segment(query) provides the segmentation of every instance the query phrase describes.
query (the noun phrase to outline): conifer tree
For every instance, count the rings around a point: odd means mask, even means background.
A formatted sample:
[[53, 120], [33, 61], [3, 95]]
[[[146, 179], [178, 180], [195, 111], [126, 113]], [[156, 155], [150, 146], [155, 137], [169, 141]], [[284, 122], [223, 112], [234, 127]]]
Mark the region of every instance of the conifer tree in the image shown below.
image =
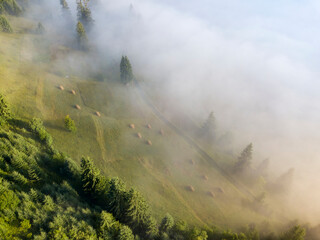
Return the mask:
[[172, 228], [174, 225], [174, 220], [172, 216], [171, 216], [168, 212], [162, 220], [160, 225], [159, 230], [162, 232], [168, 233]]
[[136, 190], [132, 188], [126, 195], [125, 200], [125, 210], [123, 218], [123, 221], [127, 224], [134, 229], [138, 229], [142, 224], [146, 217], [149, 207], [146, 202], [145, 200], [140, 193]]
[[121, 81], [125, 84], [129, 83], [133, 78], [132, 67], [130, 62], [127, 56], [122, 56], [122, 57], [120, 65], [120, 71]]
[[149, 214], [148, 214], [144, 220], [142, 225], [142, 229], [141, 234], [144, 238], [142, 239], [154, 239], [157, 234], [158, 234], [157, 223], [155, 219]]
[[71, 21], [72, 23], [72, 18], [69, 6], [66, 0], [60, 0], [60, 2], [62, 9], [62, 14], [65, 19], [66, 22], [70, 24]]
[[9, 106], [6, 100], [5, 99], [1, 93], [0, 96], [0, 126], [2, 122], [3, 124], [7, 119], [11, 117], [11, 114]]
[[39, 22], [36, 29], [36, 33], [39, 34], [44, 34], [46, 32], [44, 27], [41, 22]]
[[0, 14], [8, 13], [7, 14], [18, 16], [22, 13], [22, 10], [18, 3], [17, 4], [16, 0], [1, 0], [0, 3]]
[[118, 178], [112, 178], [109, 182], [109, 189], [107, 193], [106, 200], [107, 198], [107, 205], [106, 207], [108, 212], [112, 213], [116, 219], [121, 220], [124, 213], [124, 204], [126, 191], [125, 190], [125, 184]]
[[120, 227], [120, 229], [119, 234], [117, 239], [120, 240], [134, 240], [134, 235], [132, 233], [131, 229], [127, 226], [124, 225]]
[[0, 31], [8, 33], [12, 33], [13, 31], [11, 26], [9, 22], [5, 16], [1, 15], [0, 18]]
[[94, 200], [98, 199], [103, 193], [105, 189], [105, 183], [104, 178], [100, 175], [100, 171], [94, 166], [93, 161], [89, 158], [85, 158], [84, 156], [81, 160], [81, 178], [83, 191]]
[[200, 135], [205, 137], [209, 140], [213, 140], [215, 138], [216, 132], [216, 120], [213, 112], [210, 112], [210, 113], [207, 119], [203, 125], [200, 132]]
[[103, 238], [104, 239], [114, 239], [117, 234], [118, 234], [120, 226], [119, 222], [115, 220], [112, 214], [104, 211], [102, 211], [100, 217], [100, 228], [99, 230], [100, 234]]
[[60, 0], [60, 5], [61, 3], [62, 8], [68, 10], [69, 9], [68, 2], [67, 4], [66, 0]]
[[78, 45], [80, 49], [86, 50], [88, 47], [88, 40], [85, 29], [80, 21], [78, 21], [76, 31], [77, 31], [77, 35]]
[[305, 229], [298, 225], [293, 227], [283, 234], [282, 235], [280, 238], [280, 240], [304, 240], [305, 233]]
[[240, 173], [249, 168], [251, 164], [252, 156], [253, 146], [251, 142], [241, 153], [235, 166], [234, 171]]
[[86, 27], [87, 31], [88, 29], [89, 31], [92, 26], [93, 22], [94, 22], [92, 17], [90, 7], [89, 9], [88, 4], [90, 0], [77, 0], [77, 11], [78, 21], [79, 21]]

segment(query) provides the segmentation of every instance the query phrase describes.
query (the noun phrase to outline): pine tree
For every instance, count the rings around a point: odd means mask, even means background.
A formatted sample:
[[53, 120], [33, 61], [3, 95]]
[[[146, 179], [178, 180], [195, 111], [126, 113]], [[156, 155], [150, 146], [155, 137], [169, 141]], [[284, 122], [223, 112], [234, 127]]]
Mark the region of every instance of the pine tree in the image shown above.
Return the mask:
[[67, 25], [70, 26], [73, 21], [72, 22], [72, 17], [69, 6], [66, 0], [60, 0], [60, 2], [62, 9], [62, 16], [63, 16], [65, 20]]
[[210, 112], [210, 113], [207, 119], [203, 125], [200, 132], [200, 135], [206, 137], [208, 141], [209, 140], [214, 140], [216, 136], [216, 120], [213, 112]]
[[78, 21], [76, 30], [77, 32], [77, 36], [78, 44], [79, 48], [84, 50], [88, 49], [88, 40], [85, 29], [80, 21]]
[[112, 178], [109, 182], [109, 189], [107, 193], [106, 200], [107, 198], [107, 205], [106, 207], [108, 212], [112, 213], [117, 220], [122, 219], [122, 217], [124, 213], [124, 204], [126, 191], [125, 190], [125, 184], [118, 178]]
[[162, 232], [168, 233], [172, 228], [174, 225], [174, 220], [172, 216], [171, 216], [168, 212], [162, 220], [160, 225], [159, 230]]
[[0, 18], [0, 31], [8, 33], [12, 33], [13, 31], [11, 26], [9, 22], [6, 17], [1, 15]]
[[120, 226], [119, 222], [115, 220], [111, 213], [108, 213], [104, 211], [102, 211], [100, 217], [100, 222], [99, 235], [103, 237], [103, 239], [115, 239], [115, 238], [119, 231]]
[[280, 240], [304, 240], [305, 233], [305, 229], [298, 225], [293, 227], [283, 234], [280, 238]]
[[76, 128], [74, 120], [71, 119], [69, 115], [67, 115], [64, 120], [65, 124], [65, 126], [68, 130], [72, 132], [76, 132], [77, 129]]
[[149, 208], [149, 207], [146, 202], [142, 195], [136, 190], [132, 188], [126, 195], [125, 198], [125, 210], [123, 218], [124, 223], [128, 224], [128, 225], [134, 229], [134, 230], [139, 228], [140, 225], [140, 228], [142, 224], [146, 217], [147, 212]]
[[122, 57], [120, 65], [120, 74], [122, 82], [125, 84], [129, 83], [133, 78], [134, 77], [132, 71], [132, 67], [130, 62], [127, 56], [122, 56]]
[[104, 178], [100, 175], [100, 171], [94, 166], [93, 162], [90, 158], [86, 158], [84, 156], [81, 160], [81, 179], [83, 191], [90, 197], [95, 200], [99, 198], [103, 193], [105, 189], [105, 183]]
[[11, 117], [11, 114], [9, 106], [7, 102], [3, 96], [3, 95], [0, 94], [0, 125], [5, 122], [7, 122], [5, 121]]
[[120, 240], [134, 240], [134, 235], [132, 233], [131, 229], [127, 226], [124, 225], [120, 227], [120, 229], [119, 234], [117, 239]]
[[16, 0], [1, 0], [0, 3], [0, 14], [8, 13], [7, 14], [18, 16], [22, 13], [22, 10], [18, 3], [17, 4]]
[[141, 234], [144, 238], [142, 239], [154, 239], [157, 234], [158, 234], [157, 223], [155, 219], [149, 214], [147, 214], [145, 219], [142, 225], [141, 230], [142, 228]]
[[39, 34], [44, 34], [46, 31], [42, 23], [40, 22], [39, 22], [36, 29], [36, 33]]
[[241, 153], [235, 166], [234, 171], [240, 173], [247, 169], [251, 166], [252, 155], [253, 147], [252, 143], [250, 143]]
[[90, 30], [94, 21], [93, 21], [90, 8], [89, 9], [88, 4], [90, 0], [77, 0], [77, 11], [78, 21], [79, 21], [85, 26], [87, 30]]
[[69, 10], [69, 7], [67, 2], [65, 1], [67, 0], [60, 0], [60, 3], [63, 9]]

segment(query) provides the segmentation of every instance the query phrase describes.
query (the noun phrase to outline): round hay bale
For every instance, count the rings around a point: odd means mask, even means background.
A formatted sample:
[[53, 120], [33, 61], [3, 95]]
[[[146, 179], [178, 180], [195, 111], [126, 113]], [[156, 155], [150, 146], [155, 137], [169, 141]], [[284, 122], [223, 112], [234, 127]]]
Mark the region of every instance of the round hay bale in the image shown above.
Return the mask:
[[206, 181], [208, 180], [208, 176], [204, 175], [202, 176], [203, 180], [207, 180]]
[[98, 111], [94, 113], [96, 114], [95, 115], [99, 117], [101, 117], [100, 111], [99, 113]]
[[145, 126], [149, 129], [151, 129], [152, 128], [150, 124], [148, 124]]
[[224, 188], [219, 187], [215, 187], [214, 190], [216, 193], [223, 194], [225, 193], [223, 189]]
[[193, 186], [191, 185], [190, 185], [186, 187], [186, 191], [187, 190], [191, 192], [194, 192], [195, 190]]
[[140, 140], [142, 137], [143, 136], [139, 133], [137, 133], [137, 136]]
[[160, 129], [159, 133], [162, 137], [164, 134], [164, 133], [163, 129]]
[[71, 90], [70, 93], [74, 95], [76, 95], [76, 94], [75, 90]]
[[64, 89], [64, 88], [61, 84], [58, 88], [63, 91]]
[[152, 144], [153, 143], [149, 140], [147, 140], [146, 144], [151, 146]]
[[79, 110], [81, 110], [81, 107], [79, 105], [75, 105], [75, 108]]
[[216, 196], [214, 192], [210, 191], [209, 192], [208, 190], [207, 195], [213, 198], [217, 197]]
[[135, 125], [133, 124], [129, 124], [129, 128], [134, 129], [135, 129]]

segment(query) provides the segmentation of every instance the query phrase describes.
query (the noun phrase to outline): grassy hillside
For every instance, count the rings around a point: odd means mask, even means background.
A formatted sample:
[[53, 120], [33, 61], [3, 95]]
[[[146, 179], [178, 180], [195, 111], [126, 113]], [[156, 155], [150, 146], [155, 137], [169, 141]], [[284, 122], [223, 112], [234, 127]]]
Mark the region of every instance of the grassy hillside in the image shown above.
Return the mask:
[[[43, 119], [45, 127], [53, 137], [56, 147], [80, 163], [81, 156], [88, 156], [95, 160], [96, 165], [105, 175], [121, 177], [130, 186], [134, 186], [141, 191], [150, 204], [157, 219], [162, 218], [167, 211], [177, 218], [186, 219], [189, 223], [198, 225], [213, 224], [225, 227], [233, 227], [266, 220], [277, 223], [275, 215], [262, 214], [243, 206], [243, 200], [251, 201], [253, 196], [258, 195], [261, 190], [258, 186], [255, 191], [249, 190], [244, 186], [240, 188], [241, 183], [232, 182], [216, 165], [217, 163], [224, 168], [234, 163], [235, 158], [218, 151], [209, 153], [214, 158], [214, 162], [200, 154], [198, 150], [164, 121], [159, 116], [141, 94], [141, 90], [132, 85], [126, 86], [120, 83], [118, 64], [109, 66], [97, 76], [91, 70], [83, 71], [88, 68], [88, 56], [84, 53], [74, 49], [60, 41], [47, 35], [33, 34], [38, 22], [22, 17], [8, 17], [14, 31], [12, 34], [0, 33], [0, 91], [5, 95], [12, 107], [15, 115], [24, 119], [30, 119], [35, 116]], [[65, 129], [63, 120], [66, 115], [70, 115], [75, 121], [78, 131], [73, 134]], [[130, 128], [129, 124], [135, 124], [135, 129]], [[136, 134], [141, 133], [141, 140]], [[206, 152], [206, 147], [199, 145]], [[146, 143], [151, 140], [152, 146]], [[81, 109], [75, 109], [78, 104]], [[101, 116], [96, 116], [98, 111]], [[64, 90], [59, 89], [62, 85]], [[151, 128], [146, 127], [149, 123]]]

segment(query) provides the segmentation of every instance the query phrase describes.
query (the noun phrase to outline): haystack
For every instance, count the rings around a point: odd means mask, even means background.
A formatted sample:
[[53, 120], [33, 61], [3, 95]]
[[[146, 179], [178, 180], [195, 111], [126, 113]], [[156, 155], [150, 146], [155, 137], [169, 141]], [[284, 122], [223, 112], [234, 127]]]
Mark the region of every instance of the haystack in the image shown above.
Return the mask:
[[59, 87], [60, 90], [64, 90], [64, 88], [61, 84]]
[[137, 133], [137, 136], [140, 140], [142, 137], [143, 136], [139, 133]]
[[159, 132], [159, 134], [163, 136], [164, 134], [164, 132], [162, 128]]
[[202, 176], [203, 180], [207, 180], [206, 181], [208, 180], [208, 176], [204, 175]]
[[70, 93], [74, 95], [76, 95], [76, 94], [75, 90], [71, 90]]
[[151, 147], [152, 143], [150, 140], [147, 140], [146, 144], [147, 142], [147, 145], [150, 145]]
[[223, 194], [225, 193], [223, 189], [224, 188], [219, 187], [215, 187], [214, 190], [216, 193]]
[[129, 124], [129, 128], [134, 129], [135, 129], [135, 125], [133, 124]]
[[148, 124], [145, 126], [149, 129], [151, 129], [152, 128], [150, 124]]
[[75, 105], [75, 108], [79, 110], [81, 110], [81, 107], [79, 105]]
[[214, 192], [210, 191], [206, 193], [208, 194], [207, 195], [213, 198], [215, 198], [215, 196], [216, 196]]
[[101, 116], [100, 112], [96, 111], [98, 112], [95, 112], [96, 116], [101, 117]]
[[195, 191], [195, 190], [193, 186], [190, 185], [186, 187], [186, 190], [193, 192]]

